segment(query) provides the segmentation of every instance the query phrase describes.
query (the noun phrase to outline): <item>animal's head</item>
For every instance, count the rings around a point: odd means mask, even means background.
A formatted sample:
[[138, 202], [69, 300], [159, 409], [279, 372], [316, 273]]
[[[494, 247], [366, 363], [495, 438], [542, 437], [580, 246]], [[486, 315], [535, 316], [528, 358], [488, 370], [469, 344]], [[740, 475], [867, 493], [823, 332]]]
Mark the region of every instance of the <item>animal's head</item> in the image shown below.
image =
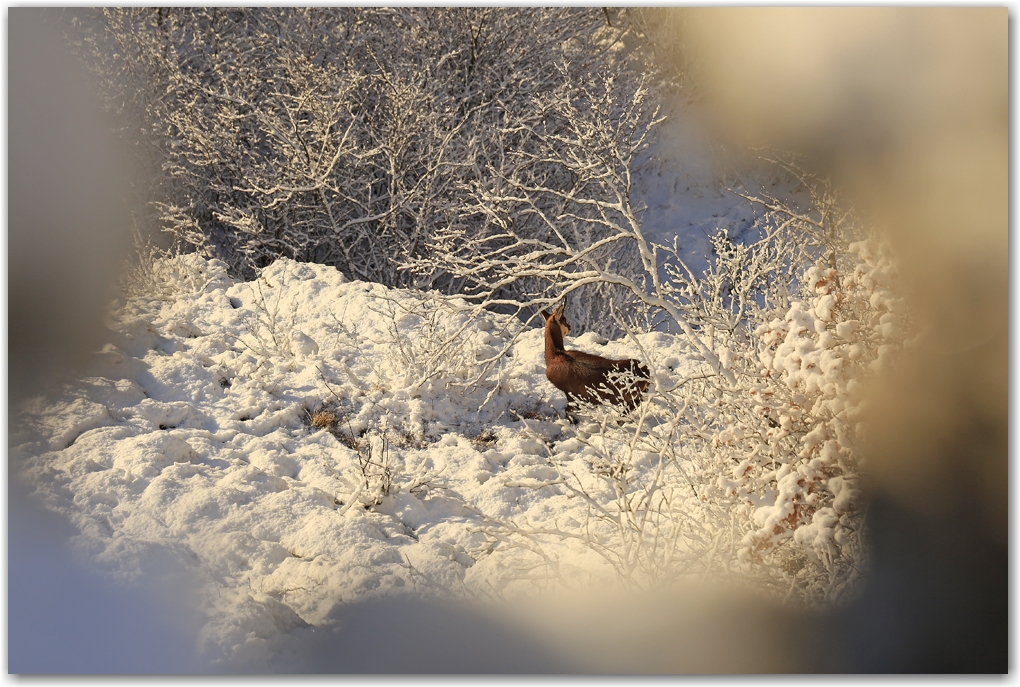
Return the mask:
[[569, 335], [571, 329], [564, 314], [565, 302], [559, 306], [550, 314], [546, 309], [541, 312], [546, 321], [546, 327], [553, 325], [558, 326], [562, 336]]

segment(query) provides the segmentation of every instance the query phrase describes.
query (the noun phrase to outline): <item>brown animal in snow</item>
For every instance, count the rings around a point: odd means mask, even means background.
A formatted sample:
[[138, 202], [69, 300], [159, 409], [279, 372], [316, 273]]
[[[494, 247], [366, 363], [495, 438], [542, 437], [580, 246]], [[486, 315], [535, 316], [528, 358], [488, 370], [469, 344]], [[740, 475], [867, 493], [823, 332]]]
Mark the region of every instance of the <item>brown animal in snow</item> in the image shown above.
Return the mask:
[[[545, 319], [545, 347], [546, 375], [551, 383], [566, 394], [568, 401], [568, 417], [576, 409], [579, 401], [594, 404], [607, 402], [623, 406], [629, 411], [636, 407], [649, 384], [650, 373], [647, 367], [634, 359], [624, 359], [614, 360], [576, 350], [565, 350], [563, 339], [571, 331], [564, 314], [564, 303], [550, 314], [547, 310], [542, 312]], [[632, 382], [616, 378], [610, 379], [611, 373], [630, 373], [637, 379]]]

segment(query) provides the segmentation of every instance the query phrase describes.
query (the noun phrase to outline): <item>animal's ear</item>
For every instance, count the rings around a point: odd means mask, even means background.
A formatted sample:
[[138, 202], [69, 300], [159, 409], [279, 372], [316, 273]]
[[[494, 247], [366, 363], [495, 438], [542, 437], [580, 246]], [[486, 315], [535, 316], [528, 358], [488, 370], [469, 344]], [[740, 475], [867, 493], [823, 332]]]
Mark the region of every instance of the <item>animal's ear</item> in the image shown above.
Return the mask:
[[548, 312], [549, 311], [542, 309], [541, 313], [545, 320], [548, 321], [553, 315]]
[[558, 318], [562, 316], [565, 308], [565, 301], [559, 305], [555, 310], [552, 316]]

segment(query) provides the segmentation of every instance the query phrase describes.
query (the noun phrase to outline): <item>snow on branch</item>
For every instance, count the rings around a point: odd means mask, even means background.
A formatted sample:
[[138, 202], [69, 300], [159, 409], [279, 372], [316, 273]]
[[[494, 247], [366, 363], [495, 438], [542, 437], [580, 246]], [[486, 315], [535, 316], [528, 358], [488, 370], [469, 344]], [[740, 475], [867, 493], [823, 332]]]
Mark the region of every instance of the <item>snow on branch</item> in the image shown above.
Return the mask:
[[[147, 157], [155, 182], [141, 192], [152, 208], [152, 217], [180, 243], [226, 261], [234, 274], [248, 278], [278, 257], [335, 265], [350, 278], [455, 293], [461, 284], [444, 270], [400, 270], [401, 265], [426, 261], [437, 231], [476, 223], [489, 166], [515, 165], [548, 109], [545, 93], [561, 93], [574, 76], [591, 72], [620, 73], [623, 81], [634, 75], [615, 51], [606, 49], [620, 34], [606, 29], [598, 11], [584, 8], [169, 8], [119, 8], [92, 12], [69, 33], [103, 85], [104, 95], [136, 149]], [[557, 188], [554, 163], [535, 159], [529, 166], [548, 170], [526, 181]], [[596, 123], [576, 119], [594, 116], [579, 106], [573, 114], [576, 127], [593, 132]], [[610, 103], [620, 121], [641, 102]]]

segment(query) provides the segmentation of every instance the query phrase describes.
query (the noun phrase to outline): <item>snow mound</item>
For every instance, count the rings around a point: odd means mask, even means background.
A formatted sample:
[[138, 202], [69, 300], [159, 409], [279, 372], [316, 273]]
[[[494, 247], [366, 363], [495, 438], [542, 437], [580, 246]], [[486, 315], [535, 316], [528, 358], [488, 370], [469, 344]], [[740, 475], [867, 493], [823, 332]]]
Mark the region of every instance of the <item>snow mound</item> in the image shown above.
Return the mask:
[[[556, 486], [550, 456], [579, 474], [599, 469], [591, 448], [563, 417], [565, 399], [545, 378], [541, 329], [521, 331], [519, 322], [429, 294], [346, 280], [335, 268], [280, 259], [251, 282], [234, 282], [221, 262], [190, 255], [159, 261], [146, 294], [121, 302], [111, 316], [113, 340], [97, 355], [88, 377], [49, 400], [37, 399], [22, 410], [11, 454], [25, 468], [19, 477], [47, 507], [67, 517], [77, 527], [76, 548], [94, 565], [127, 582], [150, 575], [167, 556], [194, 572], [207, 621], [200, 640], [206, 657], [221, 670], [266, 670], [274, 656], [288, 653], [296, 628], [330, 626], [345, 605], [371, 598], [407, 595], [521, 593], [550, 580], [532, 573], [534, 557], [520, 548], [501, 547], [486, 528], [493, 522], [539, 527], [580, 526], [588, 506]], [[599, 345], [589, 336], [578, 347], [610, 357], [630, 357], [638, 344], [653, 370], [677, 371], [683, 348], [665, 334]], [[565, 539], [547, 542], [545, 550], [560, 577], [588, 580], [613, 572], [584, 542]]]

